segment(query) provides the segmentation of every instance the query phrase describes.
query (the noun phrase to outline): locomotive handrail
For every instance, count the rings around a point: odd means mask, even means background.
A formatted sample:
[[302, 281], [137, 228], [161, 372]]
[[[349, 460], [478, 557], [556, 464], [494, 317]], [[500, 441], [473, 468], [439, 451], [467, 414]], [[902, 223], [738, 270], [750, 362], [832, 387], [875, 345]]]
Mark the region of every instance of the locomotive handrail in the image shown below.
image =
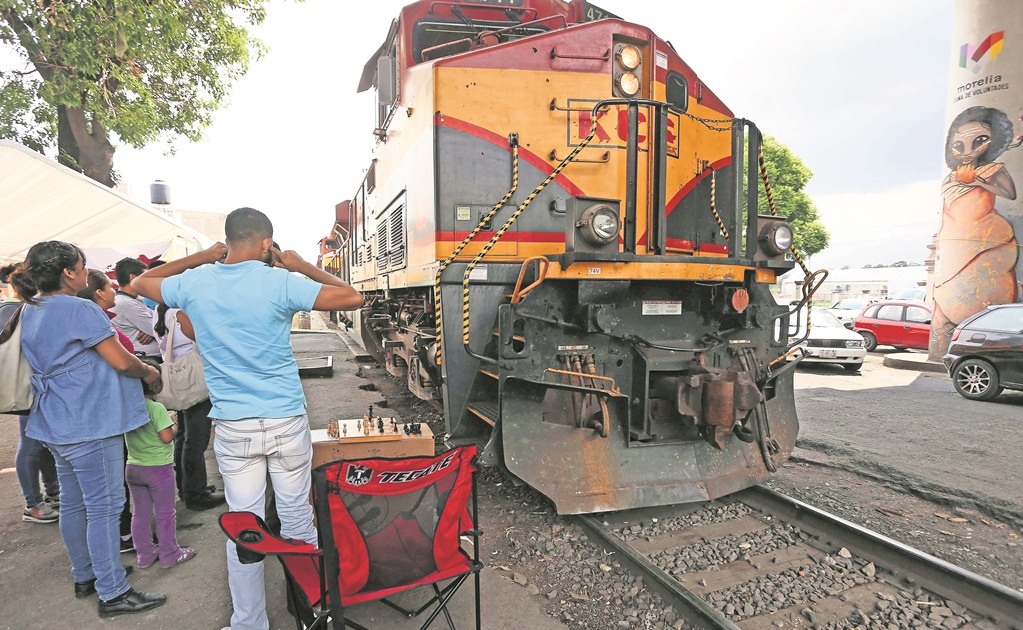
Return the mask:
[[519, 178], [518, 173], [519, 150], [518, 133], [512, 133], [507, 137], [512, 150], [512, 183], [511, 187], [500, 201], [480, 220], [478, 224], [440, 265], [435, 278], [435, 316], [437, 324], [436, 330], [437, 346], [436, 362], [439, 366], [442, 361], [443, 348], [442, 331], [443, 327], [442, 314], [441, 281], [442, 273], [450, 264], [494, 216], [511, 198], [517, 190]]
[[[599, 159], [587, 159], [577, 158], [572, 160], [573, 162], [580, 163], [608, 163], [610, 160], [610, 151], [604, 151]], [[563, 159], [557, 156], [557, 149], [552, 149], [549, 155], [549, 160], [561, 162]]]
[[454, 8], [470, 8], [473, 10], [487, 10], [504, 13], [511, 11], [524, 14], [528, 12], [532, 12], [534, 16], [532, 19], [535, 20], [535, 16], [539, 14], [535, 8], [521, 8], [504, 6], [480, 4], [475, 4], [470, 7], [466, 7], [462, 3], [437, 1], [431, 4], [427, 14], [434, 14], [435, 7], [440, 6], [446, 6]]
[[[824, 282], [827, 278], [829, 274], [827, 270], [822, 269], [810, 274], [802, 286], [802, 291], [803, 297], [793, 308], [786, 312], [776, 316], [771, 320], [775, 320], [785, 317], [789, 317], [795, 313], [797, 316], [797, 332], [799, 325], [799, 319], [798, 314], [801, 309], [808, 304], [812, 297]], [[806, 333], [798, 339], [787, 344], [790, 349], [797, 346], [805, 341], [809, 338], [811, 325], [810, 318], [811, 307], [807, 308], [807, 322]], [[818, 275], [820, 279], [815, 281]]]
[[562, 28], [568, 28], [567, 18], [563, 15], [552, 15], [541, 18], [536, 18], [530, 21], [521, 23], [495, 30], [490, 30], [482, 32], [477, 36], [489, 35], [494, 36], [499, 35], [507, 31], [515, 30], [542, 23], [551, 20], [560, 19], [562, 22]]
[[[546, 278], [550, 262], [546, 257], [541, 255], [528, 258], [522, 263], [516, 285], [511, 298], [511, 304], [517, 304], [530, 292], [541, 284]], [[537, 280], [529, 285], [524, 289], [520, 289], [528, 266], [534, 261], [538, 261], [538, 276]]]
[[554, 19], [559, 19], [563, 22], [561, 28], [567, 28], [567, 19], [562, 15], [554, 15], [536, 19], [526, 22], [522, 22], [495, 30], [484, 30], [477, 33], [473, 36], [447, 42], [424, 49], [420, 53], [424, 60], [428, 60], [430, 53], [441, 49], [450, 47], [460, 43], [467, 43], [470, 49], [481, 43], [484, 37], [498, 37], [502, 34], [509, 31], [520, 29], [545, 22]]
[[595, 56], [591, 55], [571, 55], [558, 53], [556, 46], [553, 46], [550, 52], [550, 58], [554, 59], [558, 58], [569, 59], [590, 60], [607, 61], [611, 58], [611, 49], [609, 48], [604, 51], [604, 53]]
[[470, 50], [473, 46], [474, 38], [470, 37], [468, 37], [454, 40], [433, 46], [422, 50], [420, 54], [424, 61], [433, 59], [431, 59], [429, 54], [437, 50], [454, 46], [455, 44], [464, 43], [468, 44]]
[[[591, 112], [590, 108], [582, 108], [562, 107], [557, 104], [557, 98], [553, 98], [549, 106], [552, 111], [581, 112]], [[601, 111], [609, 111], [609, 106], [605, 106], [601, 108]]]

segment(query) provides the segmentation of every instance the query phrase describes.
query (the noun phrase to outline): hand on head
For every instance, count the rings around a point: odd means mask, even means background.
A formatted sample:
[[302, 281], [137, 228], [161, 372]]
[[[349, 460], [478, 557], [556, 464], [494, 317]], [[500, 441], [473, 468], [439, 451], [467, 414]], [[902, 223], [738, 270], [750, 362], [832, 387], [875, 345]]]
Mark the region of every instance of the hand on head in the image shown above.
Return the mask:
[[289, 271], [299, 271], [305, 263], [304, 259], [294, 250], [288, 250], [282, 251], [272, 246], [270, 250], [273, 260], [273, 266], [283, 268]]
[[148, 385], [149, 385], [154, 394], [159, 394], [163, 387], [161, 371], [149, 362], [144, 361], [148, 369], [148, 374], [141, 379]]
[[223, 261], [227, 257], [228, 251], [227, 246], [221, 242], [216, 242], [215, 244], [205, 250], [205, 253], [209, 255], [209, 259], [211, 263]]

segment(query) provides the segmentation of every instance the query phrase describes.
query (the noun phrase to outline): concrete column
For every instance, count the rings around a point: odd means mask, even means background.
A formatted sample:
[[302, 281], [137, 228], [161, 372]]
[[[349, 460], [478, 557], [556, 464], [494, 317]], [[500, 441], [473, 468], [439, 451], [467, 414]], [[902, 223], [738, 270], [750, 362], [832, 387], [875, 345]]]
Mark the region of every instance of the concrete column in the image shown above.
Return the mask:
[[942, 218], [936, 241], [933, 297], [935, 306], [929, 351], [931, 360], [939, 360], [946, 351], [955, 325], [990, 305], [1013, 302], [1020, 298], [1020, 282], [1023, 278], [1023, 262], [1018, 254], [1018, 240], [1023, 238], [1023, 203], [1017, 193], [1017, 182], [1023, 187], [1023, 149], [1019, 148], [1023, 126], [1023, 16], [1018, 0], [957, 0], [951, 50], [944, 158], [945, 168], [941, 185]]

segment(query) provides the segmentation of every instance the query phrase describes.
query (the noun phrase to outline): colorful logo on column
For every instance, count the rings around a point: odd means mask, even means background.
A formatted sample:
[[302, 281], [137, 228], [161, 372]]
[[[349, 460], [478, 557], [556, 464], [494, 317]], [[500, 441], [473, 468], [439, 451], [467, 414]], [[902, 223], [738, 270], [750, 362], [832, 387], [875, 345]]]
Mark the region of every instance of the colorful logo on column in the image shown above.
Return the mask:
[[961, 46], [959, 64], [960, 68], [967, 68], [975, 74], [979, 74], [990, 60], [992, 60], [1002, 52], [1004, 41], [1004, 31], [997, 31], [987, 36], [980, 45], [976, 46], [967, 42]]

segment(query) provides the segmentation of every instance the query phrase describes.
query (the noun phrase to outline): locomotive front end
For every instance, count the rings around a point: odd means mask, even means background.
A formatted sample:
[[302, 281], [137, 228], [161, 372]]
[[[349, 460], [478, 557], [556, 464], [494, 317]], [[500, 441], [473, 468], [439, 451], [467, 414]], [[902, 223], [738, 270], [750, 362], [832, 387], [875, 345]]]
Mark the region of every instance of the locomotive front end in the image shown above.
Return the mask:
[[668, 44], [648, 29], [602, 13], [583, 1], [517, 0], [513, 3], [422, 1], [405, 9], [382, 50], [376, 81], [393, 75], [376, 132], [381, 141], [368, 183], [353, 202], [353, 238], [346, 252], [354, 284], [370, 296], [370, 306], [351, 316], [371, 352], [422, 397], [442, 399], [450, 440], [482, 440], [484, 462], [501, 466], [551, 499], [560, 513], [581, 513], [706, 500], [732, 493], [766, 479], [791, 453], [798, 430], [788, 349], [788, 309], [777, 304], [770, 291], [777, 275], [791, 269], [792, 228], [783, 217], [758, 215], [760, 131], [748, 121], [737, 119]]

